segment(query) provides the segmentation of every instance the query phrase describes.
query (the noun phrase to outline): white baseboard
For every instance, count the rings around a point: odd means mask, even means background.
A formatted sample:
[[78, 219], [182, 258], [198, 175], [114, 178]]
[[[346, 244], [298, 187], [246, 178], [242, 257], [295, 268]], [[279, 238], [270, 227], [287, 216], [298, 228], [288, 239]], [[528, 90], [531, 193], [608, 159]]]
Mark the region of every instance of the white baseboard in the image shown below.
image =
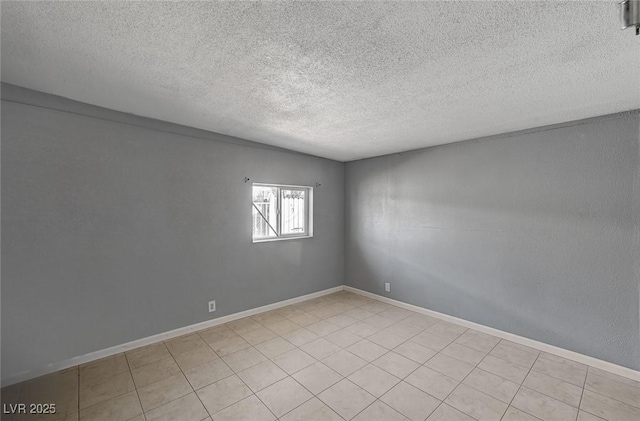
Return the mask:
[[2, 387], [10, 385], [86, 363], [144, 346], [236, 320], [344, 290], [348, 291], [402, 308], [430, 316], [502, 338], [513, 342], [556, 355], [600, 369], [640, 382], [640, 372], [622, 366], [517, 335], [417, 306], [389, 298], [348, 286], [339, 286], [328, 289], [282, 301], [236, 313], [169, 331], [90, 353], [32, 370], [25, 371], [2, 379]]
[[640, 382], [640, 372], [629, 368], [595, 358], [524, 337], [455, 317], [389, 298], [348, 286], [344, 286], [344, 290], [419, 313], [440, 319], [498, 337], [545, 352], [549, 353], [584, 364]]
[[280, 308], [343, 290], [344, 286], [339, 286], [278, 302], [194, 324], [169, 331], [90, 353], [52, 364], [36, 369], [21, 372], [2, 379], [2, 387], [7, 386], [44, 375], [76, 366], [134, 349], [187, 334], [196, 331], [219, 325], [250, 316]]

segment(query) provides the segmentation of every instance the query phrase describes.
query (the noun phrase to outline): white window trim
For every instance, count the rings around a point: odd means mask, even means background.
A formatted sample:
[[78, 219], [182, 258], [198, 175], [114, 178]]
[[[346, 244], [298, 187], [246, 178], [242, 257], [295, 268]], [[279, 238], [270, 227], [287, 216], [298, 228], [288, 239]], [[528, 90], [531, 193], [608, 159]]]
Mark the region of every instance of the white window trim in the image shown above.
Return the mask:
[[[251, 190], [251, 203], [253, 207], [253, 186], [259, 186], [283, 188], [305, 189], [308, 193], [308, 199], [306, 205], [306, 219], [307, 223], [306, 232], [304, 235], [290, 234], [286, 235], [282, 235], [278, 237], [253, 239], [253, 232], [250, 233], [252, 243], [262, 243], [278, 241], [298, 240], [302, 239], [313, 238], [313, 192], [314, 188], [311, 186], [268, 183], [252, 183]], [[280, 218], [278, 218], [278, 231], [280, 231]], [[280, 203], [278, 201], [278, 208], [280, 207]], [[277, 200], [280, 201], [280, 196]]]

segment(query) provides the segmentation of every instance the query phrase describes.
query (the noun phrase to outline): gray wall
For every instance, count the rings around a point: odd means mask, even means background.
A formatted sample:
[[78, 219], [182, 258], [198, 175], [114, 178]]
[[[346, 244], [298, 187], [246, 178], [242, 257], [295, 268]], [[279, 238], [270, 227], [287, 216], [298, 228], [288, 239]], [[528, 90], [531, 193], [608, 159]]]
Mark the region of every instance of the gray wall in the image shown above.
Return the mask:
[[[216, 134], [120, 113], [2, 84], [2, 379], [44, 365], [190, 324], [343, 284], [349, 285], [628, 366], [640, 370], [639, 293], [640, 255], [640, 117], [638, 112], [354, 162], [345, 164], [289, 152]], [[250, 241], [250, 184], [242, 182], [246, 175], [254, 181], [322, 185], [315, 193], [315, 238], [253, 245]], [[209, 315], [205, 302], [216, 298], [219, 311]], [[392, 293], [383, 293], [383, 282], [392, 281]]]
[[[284, 151], [220, 135], [114, 112], [6, 85], [2, 86], [2, 371], [3, 379], [44, 365], [191, 324], [343, 284], [344, 163]], [[314, 237], [310, 239], [251, 244], [251, 183], [243, 183], [246, 175], [253, 181], [322, 186], [314, 191]], [[207, 313], [207, 301], [217, 299], [217, 313]]]
[[[346, 283], [358, 288], [575, 351], [635, 369], [640, 369], [639, 308], [640, 227], [639, 114], [634, 112], [558, 126], [346, 163]], [[392, 282], [391, 294], [384, 293], [383, 282]]]

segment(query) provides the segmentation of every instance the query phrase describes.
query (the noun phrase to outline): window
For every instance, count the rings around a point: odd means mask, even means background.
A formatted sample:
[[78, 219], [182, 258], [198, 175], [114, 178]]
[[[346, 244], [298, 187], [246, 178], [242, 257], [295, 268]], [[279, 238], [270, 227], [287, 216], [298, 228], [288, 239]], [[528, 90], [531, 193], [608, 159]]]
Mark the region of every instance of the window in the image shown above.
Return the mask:
[[257, 242], [290, 239], [312, 236], [312, 195], [313, 191], [312, 187], [260, 184], [255, 183], [253, 187], [252, 198], [252, 234], [253, 242]]

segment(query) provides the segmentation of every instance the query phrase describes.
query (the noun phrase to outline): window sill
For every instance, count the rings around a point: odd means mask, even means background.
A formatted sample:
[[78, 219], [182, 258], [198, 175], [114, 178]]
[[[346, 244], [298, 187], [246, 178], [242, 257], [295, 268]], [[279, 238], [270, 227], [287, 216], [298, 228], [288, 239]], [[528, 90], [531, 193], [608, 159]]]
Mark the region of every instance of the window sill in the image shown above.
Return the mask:
[[281, 237], [276, 238], [256, 239], [252, 239], [252, 243], [260, 243], [275, 242], [279, 241], [296, 240], [304, 239], [313, 238], [313, 235], [307, 235], [305, 236]]

